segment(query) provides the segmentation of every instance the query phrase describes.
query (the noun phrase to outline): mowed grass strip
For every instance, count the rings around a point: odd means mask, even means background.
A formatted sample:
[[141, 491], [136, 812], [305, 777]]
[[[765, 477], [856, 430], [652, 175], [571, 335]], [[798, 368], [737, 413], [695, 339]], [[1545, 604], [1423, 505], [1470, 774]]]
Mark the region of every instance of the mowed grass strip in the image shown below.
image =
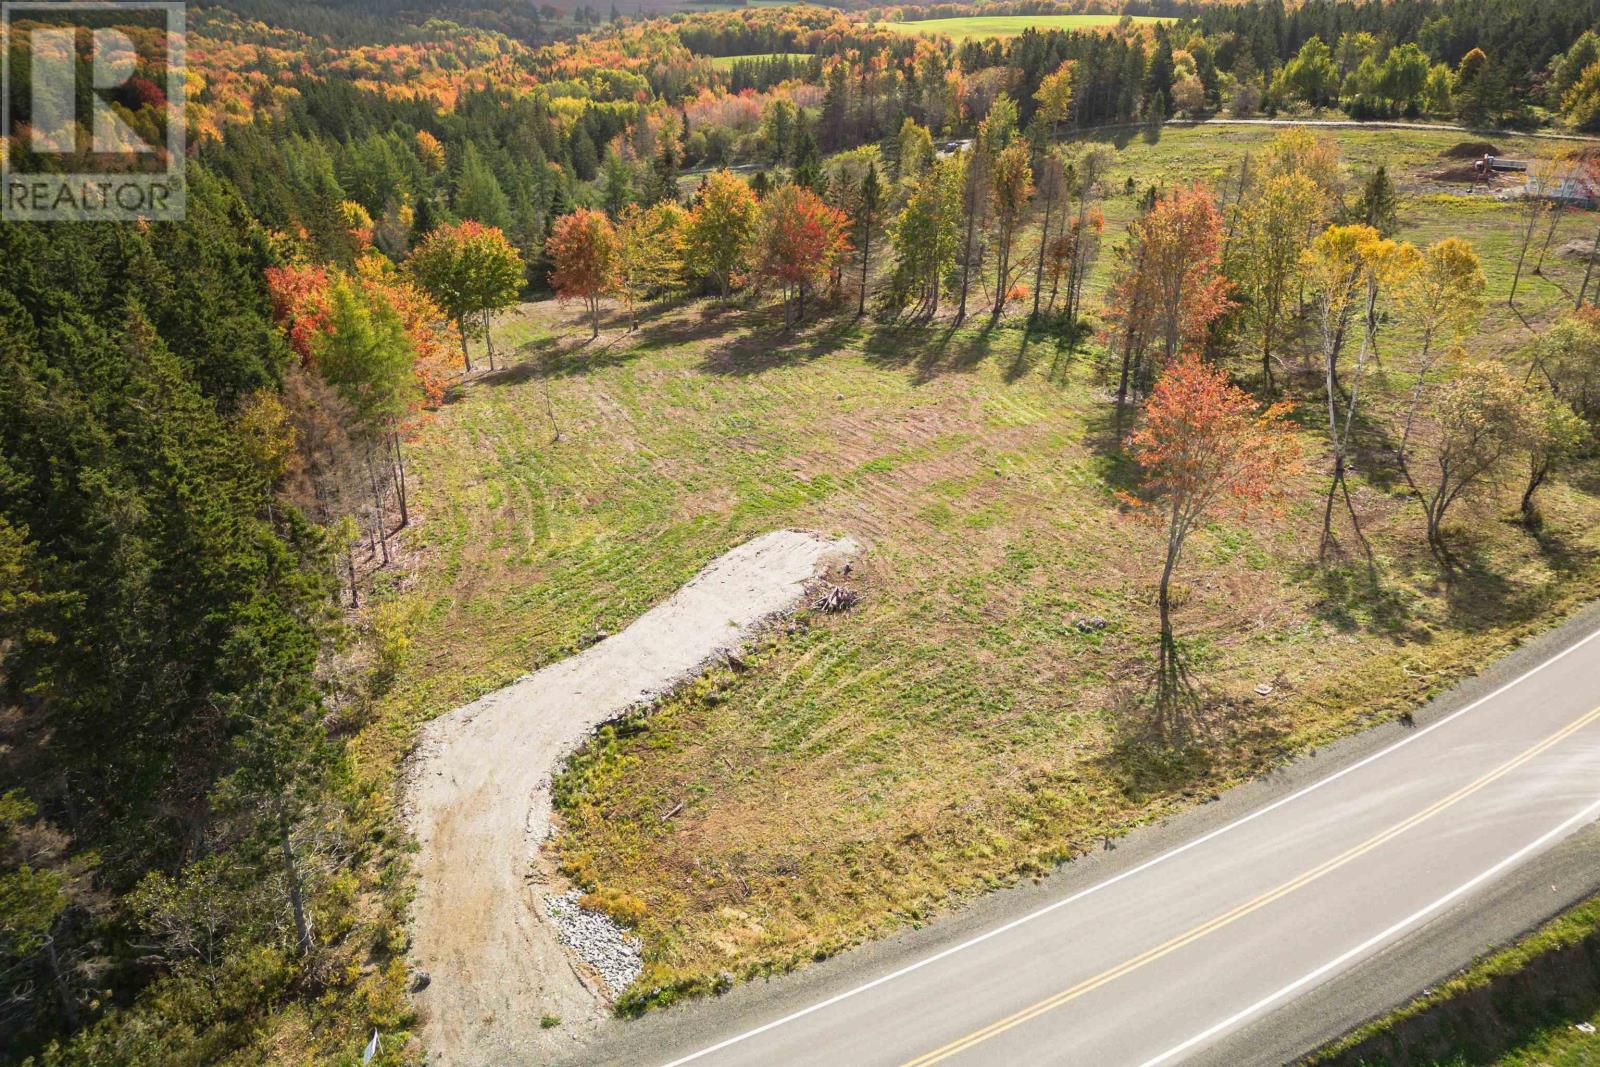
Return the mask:
[[743, 62], [757, 62], [769, 60], [786, 59], [793, 61], [801, 61], [811, 58], [811, 53], [762, 53], [760, 54], [747, 54], [727, 56], [711, 57], [711, 65], [715, 68], [721, 70], [730, 70], [737, 64]]
[[[574, 308], [532, 304], [497, 328], [514, 367], [467, 385], [410, 444], [415, 519], [409, 561], [382, 610], [411, 640], [364, 750], [373, 766], [393, 766], [417, 723], [621, 628], [720, 553], [764, 531], [788, 525], [856, 537], [868, 550], [852, 581], [864, 597], [857, 610], [775, 633], [738, 673], [715, 673], [641, 721], [605, 733], [558, 783], [565, 827], [553, 853], [575, 878], [625, 906], [641, 903], [648, 969], [630, 1004], [713, 987], [718, 977], [782, 969], [932, 914], [982, 889], [1036, 873], [1315, 745], [1405, 709], [1596, 593], [1600, 480], [1572, 477], [1549, 487], [1538, 538], [1509, 523], [1515, 487], [1482, 506], [1455, 542], [1465, 564], [1450, 582], [1423, 548], [1421, 510], [1392, 479], [1376, 432], [1358, 463], [1357, 498], [1384, 577], [1373, 591], [1357, 558], [1328, 572], [1314, 564], [1323, 480], [1314, 403], [1302, 410], [1311, 465], [1282, 518], [1251, 530], [1220, 522], [1197, 534], [1184, 565], [1177, 624], [1192, 664], [1218, 699], [1205, 744], [1183, 755], [1150, 754], [1122, 743], [1116, 706], [1149, 670], [1160, 535], [1115, 499], [1137, 477], [1118, 448], [1099, 351], [1025, 338], [1015, 326], [907, 329], [830, 319], [784, 338], [772, 307], [693, 302], [587, 345]], [[1461, 232], [1487, 253], [1493, 301], [1479, 346], [1490, 352], [1518, 343], [1528, 329], [1505, 306], [1516, 208], [1489, 198], [1442, 196], [1415, 180], [1453, 140], [1339, 136], [1360, 165], [1386, 157], [1406, 193], [1402, 235], [1421, 240]], [[1273, 135], [1257, 129], [1224, 138], [1191, 130], [1125, 141], [1107, 217], [1132, 215], [1122, 184], [1221, 176]], [[1572, 301], [1582, 264], [1552, 256], [1519, 292], [1519, 311], [1536, 324]], [[1392, 412], [1409, 389], [1405, 337], [1385, 334], [1372, 412]], [[1595, 223], [1585, 215], [1562, 222], [1575, 237]]]
[[[975, 16], [883, 23], [887, 28], [905, 35], [947, 35], [958, 43], [971, 39], [1007, 38], [1018, 36], [1030, 28], [1040, 32], [1052, 30], [1070, 31], [1098, 31], [1116, 27], [1124, 16], [1113, 14], [1092, 14], [1056, 15], [1043, 14], [1008, 16]], [[1134, 24], [1145, 25], [1175, 21], [1174, 19], [1146, 16], [1129, 16]]]

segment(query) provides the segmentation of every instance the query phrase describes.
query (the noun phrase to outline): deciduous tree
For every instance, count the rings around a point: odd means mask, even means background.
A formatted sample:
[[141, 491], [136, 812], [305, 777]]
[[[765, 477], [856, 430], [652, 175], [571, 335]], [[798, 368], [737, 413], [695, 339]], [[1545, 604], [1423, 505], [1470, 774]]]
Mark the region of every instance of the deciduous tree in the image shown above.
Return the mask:
[[1426, 514], [1426, 542], [1443, 563], [1451, 562], [1443, 531], [1446, 518], [1456, 504], [1481, 488], [1498, 484], [1510, 469], [1511, 460], [1528, 446], [1539, 401], [1522, 377], [1497, 361], [1483, 360], [1466, 365], [1440, 388], [1432, 408], [1434, 431], [1423, 470], [1430, 473], [1415, 483]]
[[1486, 282], [1478, 256], [1471, 244], [1450, 236], [1430, 245], [1423, 253], [1418, 267], [1403, 286], [1400, 303], [1404, 316], [1414, 323], [1420, 337], [1414, 369], [1417, 377], [1397, 453], [1403, 463], [1430, 373], [1441, 353], [1449, 350], [1463, 341], [1481, 313]]
[[777, 284], [783, 294], [786, 330], [792, 325], [798, 314], [803, 316], [805, 294], [820, 279], [826, 278], [836, 262], [849, 253], [849, 221], [843, 212], [826, 204], [810, 188], [790, 183], [769, 194], [762, 203], [752, 248], [752, 264], [758, 277]]
[[1013, 244], [1022, 215], [1034, 192], [1031, 164], [1031, 148], [1026, 140], [1016, 140], [994, 155], [989, 185], [991, 210], [995, 219], [996, 239], [996, 257], [995, 268], [996, 288], [992, 316], [997, 319], [1002, 312], [1015, 278], [1012, 259]]
[[1324, 197], [1314, 182], [1299, 171], [1269, 177], [1256, 196], [1246, 201], [1236, 212], [1233, 236], [1228, 253], [1230, 271], [1246, 301], [1248, 317], [1260, 333], [1262, 378], [1269, 392], [1274, 388], [1273, 361], [1280, 328], [1295, 291], [1301, 255], [1310, 243], [1307, 221], [1320, 216]]
[[716, 283], [722, 300], [726, 301], [749, 248], [759, 212], [759, 204], [749, 185], [725, 169], [709, 175], [696, 197], [685, 237], [686, 264], [691, 271]]
[[1150, 379], [1156, 373], [1148, 358], [1152, 345], [1158, 350], [1160, 366], [1174, 359], [1180, 349], [1200, 346], [1211, 324], [1230, 307], [1231, 284], [1221, 271], [1221, 216], [1208, 189], [1199, 184], [1175, 190], [1130, 224], [1128, 242], [1108, 299], [1106, 314], [1112, 338], [1122, 350], [1122, 364], [1117, 397], [1119, 407], [1125, 402], [1131, 386]]
[[622, 212], [616, 226], [615, 247], [615, 268], [612, 274], [612, 295], [622, 302], [627, 312], [630, 332], [637, 328], [637, 306], [654, 295], [669, 291], [678, 280], [682, 272], [684, 235], [689, 219], [688, 213], [675, 202], [662, 201], [645, 210], [631, 203]]
[[582, 208], [555, 221], [544, 248], [553, 265], [550, 280], [560, 300], [577, 299], [583, 301], [588, 311], [592, 330], [591, 337], [598, 337], [600, 328], [600, 298], [617, 288], [618, 256], [617, 233], [603, 212]]
[[1542, 524], [1542, 517], [1537, 500], [1537, 493], [1559, 467], [1581, 451], [1591, 439], [1588, 425], [1565, 401], [1548, 390], [1534, 387], [1526, 390], [1529, 394], [1524, 446], [1527, 462], [1525, 482], [1520, 505], [1520, 512], [1524, 526], [1533, 530]]
[[1159, 516], [1166, 534], [1158, 598], [1160, 645], [1155, 694], [1158, 724], [1169, 740], [1180, 739], [1184, 725], [1179, 706], [1191, 689], [1172, 627], [1171, 584], [1190, 534], [1207, 518], [1225, 510], [1244, 517], [1276, 504], [1299, 461], [1299, 445], [1287, 420], [1288, 404], [1278, 404], [1263, 411], [1219, 369], [1189, 352], [1169, 363], [1152, 389], [1139, 426], [1128, 440], [1133, 455], [1144, 471], [1144, 486], [1149, 499], [1139, 504]]
[[960, 247], [963, 220], [962, 205], [968, 155], [960, 154], [939, 161], [912, 184], [904, 206], [891, 224], [889, 233], [896, 264], [890, 285], [890, 301], [898, 308], [910, 307], [912, 318], [930, 319], [938, 310], [944, 277], [953, 270]]
[[492, 337], [488, 337], [493, 314], [513, 305], [520, 294], [524, 271], [523, 260], [501, 230], [471, 221], [441, 226], [434, 228], [412, 252], [405, 265], [407, 271], [447, 315], [458, 331], [466, 372], [472, 372], [468, 339], [470, 330], [480, 329], [485, 333], [491, 370], [494, 356]]

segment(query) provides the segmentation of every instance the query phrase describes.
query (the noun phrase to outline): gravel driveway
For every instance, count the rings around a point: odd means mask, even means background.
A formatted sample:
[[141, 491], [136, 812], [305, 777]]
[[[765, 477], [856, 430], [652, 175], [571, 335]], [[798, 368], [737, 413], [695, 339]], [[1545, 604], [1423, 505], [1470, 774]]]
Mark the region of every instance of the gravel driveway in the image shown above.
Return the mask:
[[[443, 1065], [528, 1064], [568, 1050], [605, 1015], [605, 1002], [583, 977], [534, 902], [550, 891], [537, 864], [537, 851], [550, 829], [552, 771], [598, 726], [635, 706], [656, 700], [750, 637], [764, 622], [791, 609], [804, 594], [806, 583], [859, 552], [851, 540], [829, 541], [809, 533], [781, 530], [753, 539], [712, 562], [681, 589], [618, 634], [427, 724], [410, 766], [408, 812], [417, 842], [418, 893], [412, 910], [414, 963], [431, 978], [417, 996], [430, 1063]], [[540, 1028], [544, 1015], [559, 1016], [560, 1027]]]

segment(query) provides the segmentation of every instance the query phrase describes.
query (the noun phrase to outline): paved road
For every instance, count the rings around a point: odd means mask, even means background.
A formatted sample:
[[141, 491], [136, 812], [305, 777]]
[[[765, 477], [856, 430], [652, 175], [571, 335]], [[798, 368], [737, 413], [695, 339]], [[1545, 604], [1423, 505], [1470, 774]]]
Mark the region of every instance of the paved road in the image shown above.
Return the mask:
[[1413, 939], [1548, 863], [1553, 852], [1600, 817], [1600, 633], [1570, 633], [1516, 664], [1520, 673], [1465, 703], [1452, 701], [1393, 743], [1251, 807], [1212, 805], [1233, 812], [1197, 836], [1171, 840], [1112, 874], [1036, 895], [1033, 911], [986, 928], [969, 929], [922, 955], [884, 951], [885, 970], [811, 983], [815, 999], [771, 995], [763, 1016], [759, 990], [745, 1007], [701, 1005], [637, 1025], [611, 1048], [591, 1048], [585, 1061], [683, 1065], [839, 1064], [854, 1067], [1037, 1063], [1140, 1067], [1208, 1060], [1253, 1030], [1272, 1027], [1263, 1017], [1313, 991], [1331, 988], [1398, 941]]

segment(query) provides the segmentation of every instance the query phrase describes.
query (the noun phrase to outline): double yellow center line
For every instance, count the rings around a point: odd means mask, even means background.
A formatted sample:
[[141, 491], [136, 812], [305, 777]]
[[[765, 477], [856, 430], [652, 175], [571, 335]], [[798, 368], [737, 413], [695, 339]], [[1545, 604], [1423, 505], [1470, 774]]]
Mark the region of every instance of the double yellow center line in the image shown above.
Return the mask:
[[1203, 938], [1337, 870], [1439, 814], [1539, 756], [1583, 728], [1600, 719], [1600, 707], [1596, 708], [1503, 764], [1434, 804], [1295, 878], [1223, 914], [1205, 922], [1117, 966], [946, 1045], [907, 1062], [903, 1067], [930, 1067], [1076, 999]]

